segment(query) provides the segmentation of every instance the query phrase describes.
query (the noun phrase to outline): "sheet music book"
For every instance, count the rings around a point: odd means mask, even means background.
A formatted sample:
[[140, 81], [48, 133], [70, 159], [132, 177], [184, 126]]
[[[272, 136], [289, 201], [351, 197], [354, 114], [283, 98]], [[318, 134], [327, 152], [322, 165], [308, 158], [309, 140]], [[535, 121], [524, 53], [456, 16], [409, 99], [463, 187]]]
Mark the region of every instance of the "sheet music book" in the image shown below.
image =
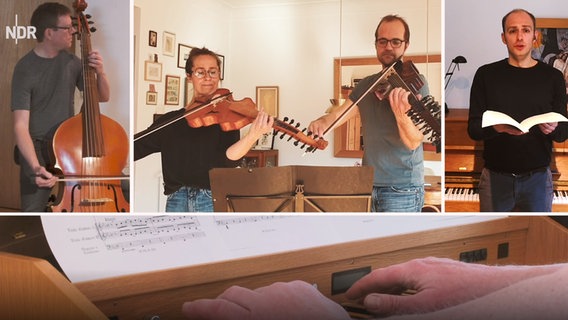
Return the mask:
[[511, 117], [504, 113], [492, 110], [488, 110], [483, 113], [482, 120], [482, 127], [486, 127], [495, 125], [500, 124], [505, 124], [513, 126], [525, 133], [529, 132], [530, 128], [537, 124], [555, 122], [568, 122], [567, 118], [560, 114], [555, 112], [550, 112], [529, 117], [525, 119], [519, 123]]
[[42, 216], [42, 222], [47, 240], [58, 262], [71, 282], [79, 282], [194, 265], [203, 264], [335, 244], [466, 224], [495, 218], [482, 216], [380, 216], [364, 215], [327, 216], [239, 215], [192, 216], [188, 215], [146, 216]]

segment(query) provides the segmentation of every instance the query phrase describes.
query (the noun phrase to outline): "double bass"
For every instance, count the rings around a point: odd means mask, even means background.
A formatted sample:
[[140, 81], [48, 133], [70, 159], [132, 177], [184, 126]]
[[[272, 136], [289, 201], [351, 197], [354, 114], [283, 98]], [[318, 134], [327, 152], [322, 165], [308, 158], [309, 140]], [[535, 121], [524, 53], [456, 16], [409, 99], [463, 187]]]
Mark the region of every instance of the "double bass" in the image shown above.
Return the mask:
[[88, 63], [88, 55], [91, 50], [90, 35], [94, 28], [89, 27], [88, 16], [82, 14], [87, 6], [86, 1], [76, 0], [73, 5], [76, 13], [77, 27], [77, 36], [80, 41], [84, 88], [83, 95], [83, 103], [80, 113], [63, 122], [55, 132], [52, 143], [56, 164], [56, 169], [60, 171], [63, 177], [59, 181], [54, 203], [50, 206], [50, 210], [56, 212], [129, 212], [129, 205], [122, 192], [121, 181], [129, 178], [122, 174], [128, 160], [128, 151], [129, 141], [126, 133], [119, 123], [108, 117], [101, 114], [99, 106], [99, 96], [95, 71]]

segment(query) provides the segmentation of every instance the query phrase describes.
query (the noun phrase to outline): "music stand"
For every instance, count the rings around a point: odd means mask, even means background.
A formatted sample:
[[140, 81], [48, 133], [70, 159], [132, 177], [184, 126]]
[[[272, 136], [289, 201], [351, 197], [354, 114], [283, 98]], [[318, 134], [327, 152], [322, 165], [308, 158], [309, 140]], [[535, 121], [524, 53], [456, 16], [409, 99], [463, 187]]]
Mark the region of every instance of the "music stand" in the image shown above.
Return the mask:
[[286, 166], [280, 167], [248, 168], [216, 168], [209, 171], [214, 204], [214, 211], [219, 212], [370, 212], [373, 181], [373, 167]]

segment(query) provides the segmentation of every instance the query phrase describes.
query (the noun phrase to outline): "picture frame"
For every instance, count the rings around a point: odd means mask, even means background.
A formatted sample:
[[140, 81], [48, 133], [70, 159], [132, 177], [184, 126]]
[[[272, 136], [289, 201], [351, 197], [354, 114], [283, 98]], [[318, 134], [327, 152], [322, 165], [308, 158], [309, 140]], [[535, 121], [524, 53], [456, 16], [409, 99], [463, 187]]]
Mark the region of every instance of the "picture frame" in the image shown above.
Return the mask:
[[223, 55], [217, 54], [221, 61], [220, 66], [220, 80], [224, 80], [224, 76], [225, 56]]
[[146, 104], [149, 105], [157, 105], [157, 92], [147, 91], [146, 94]]
[[257, 109], [260, 110], [262, 109], [270, 115], [277, 118], [279, 111], [279, 86], [256, 86], [256, 99]]
[[145, 61], [144, 76], [144, 80], [148, 81], [161, 82], [162, 70], [162, 64], [158, 62], [149, 61]]
[[175, 56], [175, 34], [170, 32], [164, 31], [163, 34], [163, 54], [167, 56]]
[[177, 64], [178, 68], [185, 69], [186, 62], [188, 58], [190, 51], [195, 47], [184, 44], [179, 43], [178, 46], [178, 54], [177, 58], [178, 62]]
[[358, 83], [363, 79], [361, 78], [353, 78], [352, 81], [351, 86], [352, 88], [356, 87]]
[[184, 106], [187, 106], [192, 100], [194, 92], [193, 85], [191, 81], [189, 81], [188, 77], [184, 77], [185, 81], [184, 89], [185, 87], [184, 96]]
[[180, 76], [166, 75], [165, 79], [165, 102], [163, 102], [167, 105], [178, 105], [180, 100]]
[[269, 132], [264, 134], [258, 139], [257, 143], [254, 148], [254, 149], [261, 150], [271, 150], [273, 149], [274, 141], [274, 137], [273, 130]]
[[149, 32], [148, 45], [152, 47], [157, 47], [157, 32], [152, 30], [149, 30]]
[[[545, 63], [559, 70], [563, 73], [565, 80], [568, 80], [568, 19], [556, 18], [536, 18], [536, 28], [537, 34], [533, 48], [531, 53], [532, 57]], [[566, 92], [568, 93], [568, 84], [567, 82]]]

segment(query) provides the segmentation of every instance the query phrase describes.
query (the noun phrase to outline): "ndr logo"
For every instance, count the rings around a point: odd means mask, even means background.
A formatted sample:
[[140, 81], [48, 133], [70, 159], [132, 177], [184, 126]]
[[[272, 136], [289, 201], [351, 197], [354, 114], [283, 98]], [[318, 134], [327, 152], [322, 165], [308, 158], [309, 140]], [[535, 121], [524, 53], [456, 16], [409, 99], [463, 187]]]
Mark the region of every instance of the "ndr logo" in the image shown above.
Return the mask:
[[18, 15], [15, 15], [15, 25], [13, 26], [6, 26], [6, 39], [14, 39], [16, 44], [17, 44], [19, 39], [36, 39], [35, 33], [37, 29], [33, 26], [19, 26], [18, 23]]

